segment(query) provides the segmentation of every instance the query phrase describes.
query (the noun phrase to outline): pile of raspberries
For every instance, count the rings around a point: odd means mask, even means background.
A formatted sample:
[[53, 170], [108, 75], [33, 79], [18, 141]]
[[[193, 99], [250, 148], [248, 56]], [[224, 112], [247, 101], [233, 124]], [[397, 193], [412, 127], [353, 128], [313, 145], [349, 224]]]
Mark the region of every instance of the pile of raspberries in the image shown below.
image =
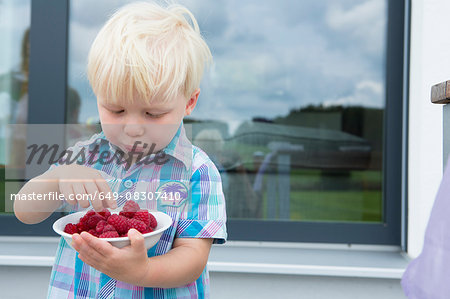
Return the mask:
[[157, 227], [157, 222], [154, 216], [146, 210], [141, 209], [137, 203], [133, 201], [127, 201], [122, 210], [117, 214], [113, 214], [107, 209], [97, 212], [90, 210], [81, 218], [77, 224], [69, 223], [65, 226], [64, 231], [69, 234], [80, 233], [85, 231], [96, 237], [103, 238], [127, 237], [128, 230], [134, 228], [143, 234], [152, 232]]

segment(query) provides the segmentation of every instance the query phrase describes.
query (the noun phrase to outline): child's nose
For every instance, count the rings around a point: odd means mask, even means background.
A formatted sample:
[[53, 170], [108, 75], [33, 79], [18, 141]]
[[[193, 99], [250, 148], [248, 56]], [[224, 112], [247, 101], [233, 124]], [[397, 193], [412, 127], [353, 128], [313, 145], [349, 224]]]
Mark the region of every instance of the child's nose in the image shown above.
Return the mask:
[[125, 124], [124, 130], [126, 134], [132, 137], [135, 137], [143, 135], [145, 130], [144, 131], [144, 126], [139, 124], [127, 124], [126, 126]]

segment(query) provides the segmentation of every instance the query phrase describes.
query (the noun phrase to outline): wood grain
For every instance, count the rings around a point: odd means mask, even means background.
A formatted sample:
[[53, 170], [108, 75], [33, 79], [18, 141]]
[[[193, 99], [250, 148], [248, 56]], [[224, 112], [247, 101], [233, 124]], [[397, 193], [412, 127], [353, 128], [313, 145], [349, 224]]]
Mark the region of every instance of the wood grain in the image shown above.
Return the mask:
[[444, 82], [442, 82], [431, 87], [431, 102], [435, 104], [446, 104], [450, 103], [450, 80]]

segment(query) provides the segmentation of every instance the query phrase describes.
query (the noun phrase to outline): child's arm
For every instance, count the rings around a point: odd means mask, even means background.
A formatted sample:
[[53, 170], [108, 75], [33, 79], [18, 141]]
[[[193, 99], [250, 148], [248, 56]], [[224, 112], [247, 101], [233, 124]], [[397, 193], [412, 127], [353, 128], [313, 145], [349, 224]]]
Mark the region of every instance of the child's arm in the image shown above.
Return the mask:
[[119, 250], [103, 240], [94, 237], [87, 233], [78, 234], [74, 234], [72, 244], [79, 253], [78, 257], [86, 263], [112, 278], [135, 285], [147, 287], [153, 287], [172, 288], [181, 286], [193, 282], [200, 276], [206, 265], [213, 239], [209, 238], [205, 239], [195, 238], [176, 238], [174, 242], [173, 247], [169, 252], [163, 255], [148, 258], [142, 234], [133, 229], [128, 232], [131, 241], [131, 245]]
[[[91, 168], [75, 164], [68, 165], [60, 165], [28, 181], [21, 189], [18, 194], [49, 194], [53, 192], [63, 193], [67, 201], [71, 204], [75, 205], [78, 200], [68, 200], [72, 196], [76, 194], [92, 194], [101, 192], [105, 195], [110, 189], [107, 183], [100, 174], [98, 170]], [[39, 223], [47, 218], [62, 204], [62, 200], [16, 200], [14, 203], [14, 212], [16, 217], [22, 222], [29, 224]], [[104, 207], [116, 208], [115, 200], [100, 200], [98, 198], [91, 201], [95, 210], [100, 210]], [[88, 200], [79, 200], [78, 202], [83, 208], [87, 208], [90, 204]]]
[[[31, 200], [14, 200], [14, 212], [16, 217], [22, 222], [28, 224], [33, 224], [41, 222], [50, 216], [52, 212], [58, 208], [63, 202], [58, 200], [51, 201], [47, 200], [43, 201]], [[58, 185], [58, 181], [56, 173], [57, 168], [48, 171], [43, 174], [28, 181], [17, 194], [32, 194], [33, 192], [36, 194], [45, 194], [53, 191], [59, 191]]]

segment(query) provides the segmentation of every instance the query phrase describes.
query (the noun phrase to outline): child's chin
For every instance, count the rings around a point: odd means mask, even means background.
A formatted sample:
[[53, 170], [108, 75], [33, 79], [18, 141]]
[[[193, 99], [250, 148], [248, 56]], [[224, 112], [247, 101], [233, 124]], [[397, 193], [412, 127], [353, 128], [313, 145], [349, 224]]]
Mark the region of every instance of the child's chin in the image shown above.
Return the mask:
[[146, 155], [149, 154], [154, 154], [163, 149], [166, 146], [159, 146], [161, 145], [156, 146], [150, 145], [152, 146], [142, 147], [134, 147], [133, 149], [133, 146], [123, 146], [121, 147], [124, 152], [128, 154], [132, 153], [139, 154], [141, 153]]
[[141, 147], [137, 147], [133, 148], [133, 146], [124, 146], [124, 148], [125, 152], [129, 153], [133, 151], [138, 153], [145, 152], [147, 150], [148, 152], [148, 148], [145, 149]]

